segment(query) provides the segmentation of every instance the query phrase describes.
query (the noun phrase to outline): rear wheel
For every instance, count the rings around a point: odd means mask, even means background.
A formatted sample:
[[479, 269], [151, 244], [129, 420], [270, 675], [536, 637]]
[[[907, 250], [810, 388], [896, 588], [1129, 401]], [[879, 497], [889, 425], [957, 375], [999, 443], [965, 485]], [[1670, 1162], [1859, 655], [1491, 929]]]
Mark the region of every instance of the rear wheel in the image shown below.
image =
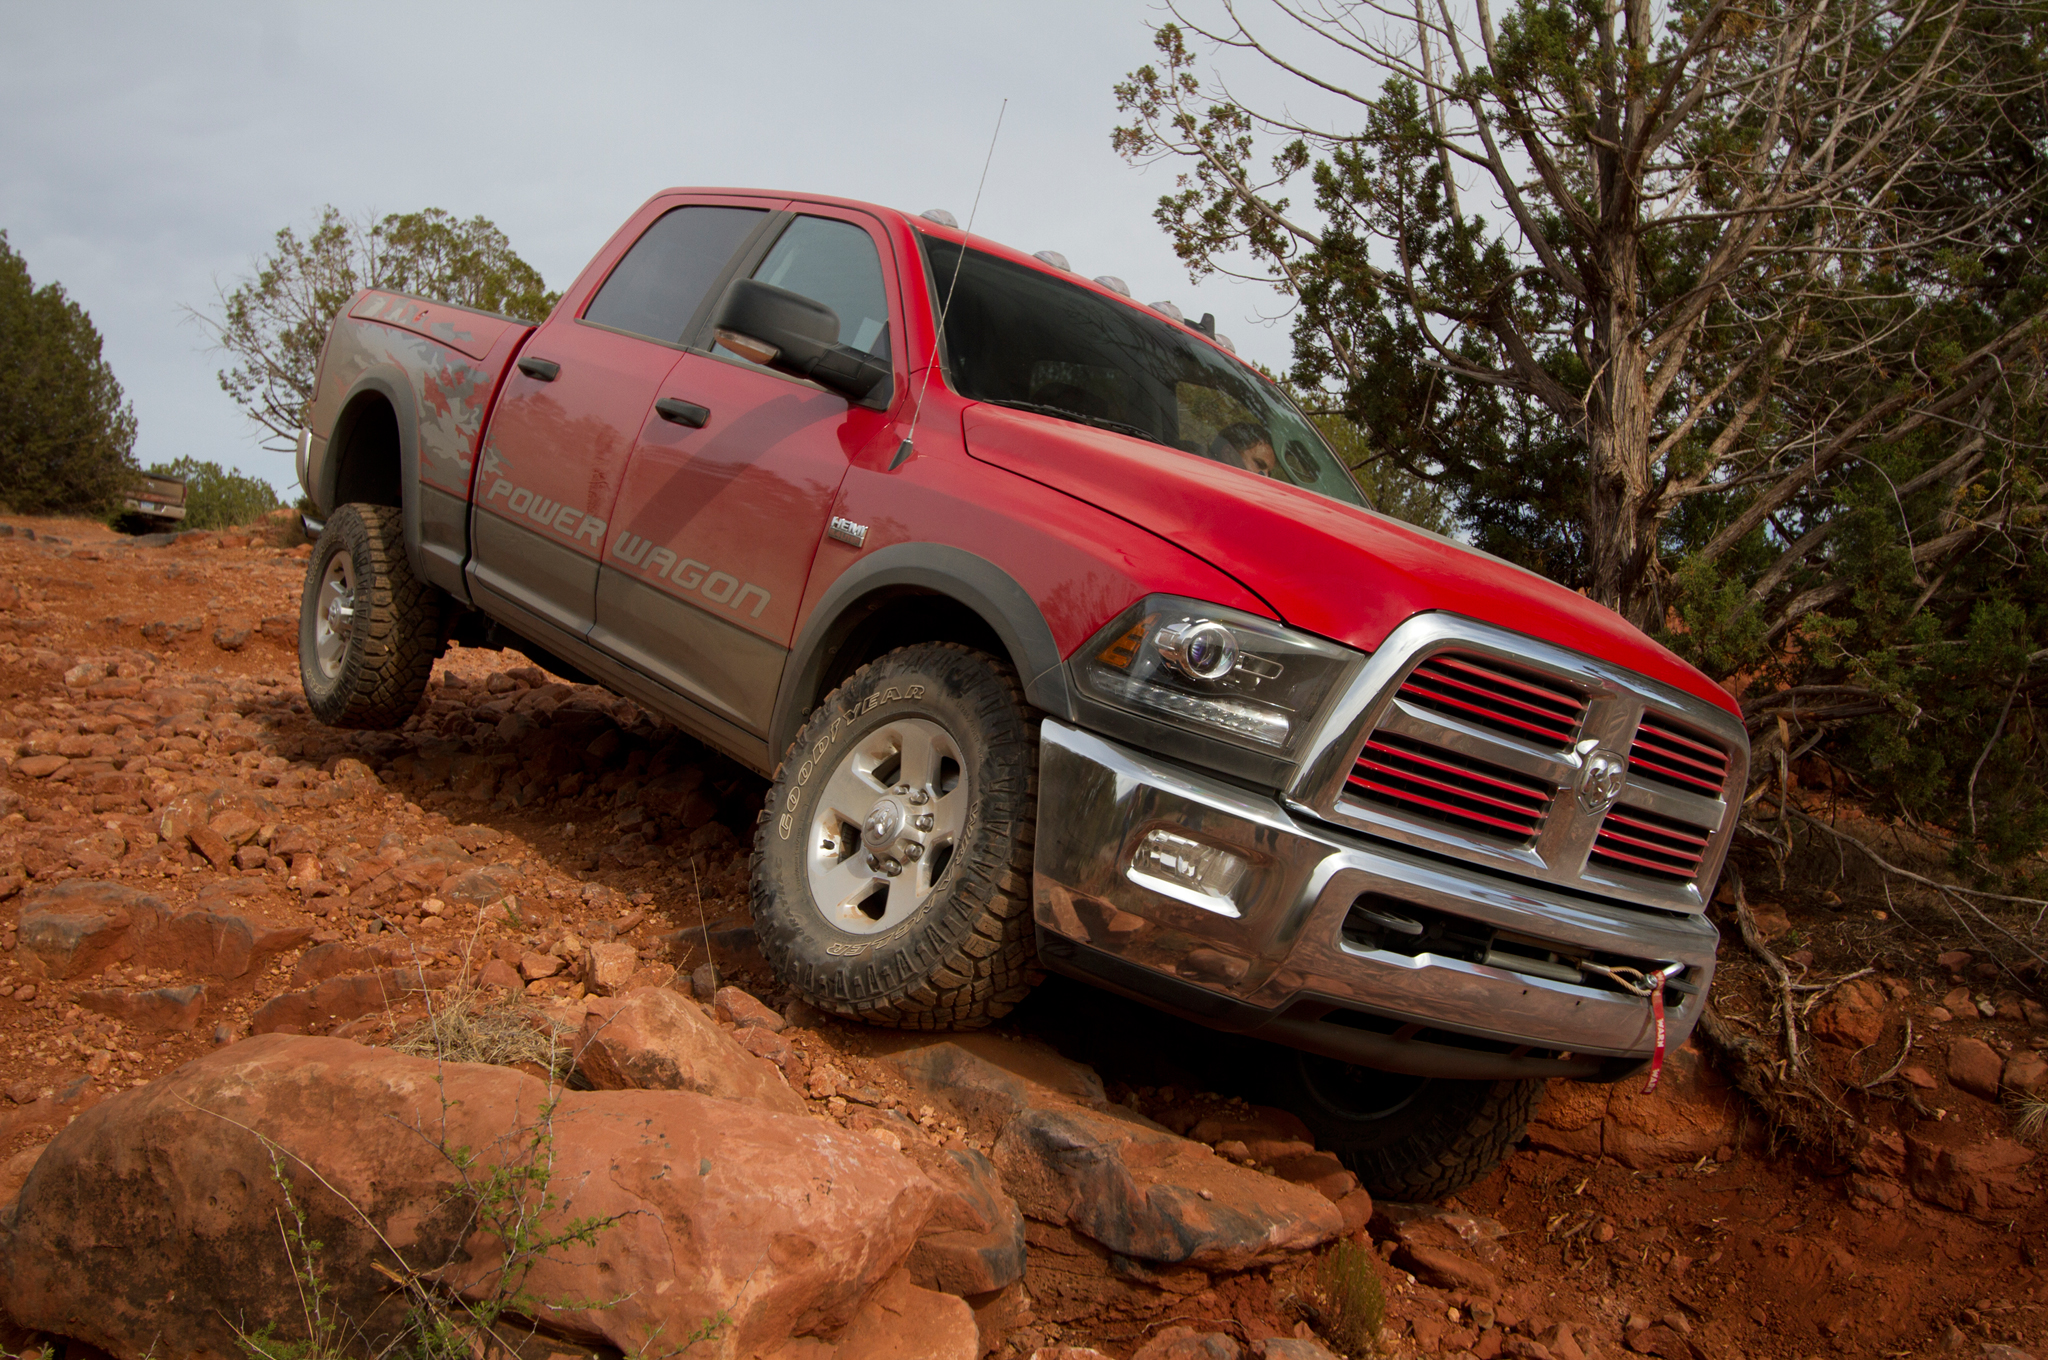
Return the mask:
[[329, 726], [380, 729], [397, 728], [418, 708], [435, 660], [443, 650], [441, 593], [413, 575], [404, 549], [398, 508], [351, 503], [337, 508], [314, 546], [302, 595], [299, 648], [302, 684], [312, 715]]
[[1038, 981], [1032, 935], [1030, 876], [1035, 813], [1037, 724], [1012, 670], [988, 654], [951, 644], [924, 644], [894, 651], [857, 671], [814, 712], [780, 767], [756, 833], [752, 910], [763, 953], [785, 983], [819, 1008], [875, 1024], [916, 1029], [973, 1028], [1002, 1016]]
[[1536, 1080], [1466, 1081], [1408, 1076], [1364, 1068], [1290, 1049], [1267, 1068], [1270, 1102], [1297, 1114], [1316, 1136], [1317, 1145], [1336, 1153], [1374, 1196], [1405, 1202], [1430, 1202], [1454, 1193], [1487, 1175], [1522, 1137], [1544, 1082]]

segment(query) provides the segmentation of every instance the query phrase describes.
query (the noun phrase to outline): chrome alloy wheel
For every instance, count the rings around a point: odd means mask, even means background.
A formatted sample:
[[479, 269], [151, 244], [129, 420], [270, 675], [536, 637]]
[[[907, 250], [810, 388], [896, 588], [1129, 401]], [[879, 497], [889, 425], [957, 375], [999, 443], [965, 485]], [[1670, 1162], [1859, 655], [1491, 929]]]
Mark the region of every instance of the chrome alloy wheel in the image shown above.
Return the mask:
[[927, 719], [902, 717], [868, 733], [848, 747], [822, 790], [812, 822], [806, 859], [813, 904], [829, 925], [848, 934], [868, 935], [888, 930], [913, 916], [942, 877], [964, 827], [972, 796], [959, 746], [943, 727]]
[[315, 657], [324, 676], [331, 678], [339, 674], [346, 653], [354, 619], [355, 577], [350, 553], [345, 550], [335, 553], [326, 566], [315, 601]]

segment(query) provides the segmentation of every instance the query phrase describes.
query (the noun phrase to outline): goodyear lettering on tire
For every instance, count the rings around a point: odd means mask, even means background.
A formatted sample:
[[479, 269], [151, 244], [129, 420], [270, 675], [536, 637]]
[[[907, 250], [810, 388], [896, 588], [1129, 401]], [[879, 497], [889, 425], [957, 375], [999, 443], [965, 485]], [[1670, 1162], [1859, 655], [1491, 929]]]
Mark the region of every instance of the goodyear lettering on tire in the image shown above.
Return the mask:
[[796, 807], [813, 774], [825, 766], [824, 758], [850, 724], [885, 703], [922, 699], [926, 691], [921, 683], [901, 688], [890, 686], [842, 713], [835, 713], [829, 729], [814, 745], [798, 771], [797, 778], [786, 794], [782, 811], [777, 820], [777, 835], [787, 841], [793, 833]]

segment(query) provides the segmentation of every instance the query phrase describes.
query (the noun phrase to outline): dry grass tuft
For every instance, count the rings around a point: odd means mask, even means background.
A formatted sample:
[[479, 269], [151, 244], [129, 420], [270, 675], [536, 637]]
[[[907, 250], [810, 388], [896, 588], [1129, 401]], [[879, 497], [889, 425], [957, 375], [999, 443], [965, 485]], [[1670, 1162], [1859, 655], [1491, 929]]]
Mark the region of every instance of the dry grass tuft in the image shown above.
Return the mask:
[[446, 1061], [509, 1066], [532, 1064], [549, 1071], [557, 1080], [566, 1078], [572, 1065], [569, 1033], [533, 1004], [520, 1000], [486, 1001], [474, 991], [452, 996], [429, 1017], [395, 1037], [390, 1047], [396, 1052]]
[[2022, 1142], [2039, 1143], [2048, 1143], [2048, 1096], [2033, 1094], [2023, 1094], [2014, 1102], [2013, 1123], [2015, 1134]]

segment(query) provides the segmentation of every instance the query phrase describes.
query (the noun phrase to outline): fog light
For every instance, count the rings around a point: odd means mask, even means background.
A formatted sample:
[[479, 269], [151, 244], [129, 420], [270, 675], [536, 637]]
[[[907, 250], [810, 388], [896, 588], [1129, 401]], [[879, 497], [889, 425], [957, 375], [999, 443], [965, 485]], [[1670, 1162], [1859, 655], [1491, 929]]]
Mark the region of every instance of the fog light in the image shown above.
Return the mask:
[[1247, 862], [1235, 854], [1166, 829], [1153, 829], [1143, 838], [1133, 856], [1128, 875], [1137, 883], [1191, 905], [1232, 917], [1240, 915], [1231, 895], [1249, 868]]

